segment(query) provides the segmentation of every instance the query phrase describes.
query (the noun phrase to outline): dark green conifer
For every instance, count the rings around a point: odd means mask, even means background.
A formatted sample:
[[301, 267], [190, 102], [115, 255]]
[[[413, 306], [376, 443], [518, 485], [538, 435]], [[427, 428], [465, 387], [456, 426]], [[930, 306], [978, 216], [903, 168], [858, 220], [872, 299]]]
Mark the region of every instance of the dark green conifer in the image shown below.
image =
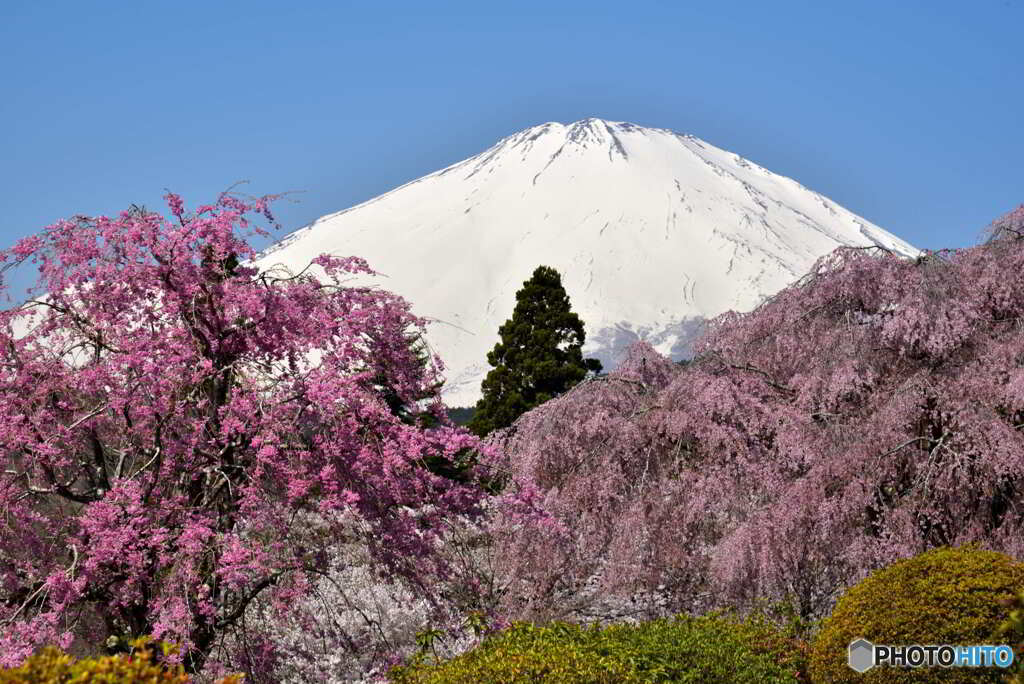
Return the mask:
[[559, 273], [554, 268], [539, 266], [516, 294], [517, 301], [512, 317], [499, 328], [500, 341], [488, 355], [488, 362], [493, 367], [482, 383], [482, 397], [477, 404], [468, 428], [480, 437], [510, 425], [523, 413], [565, 392], [585, 378], [589, 371], [600, 372], [602, 363], [595, 359], [583, 359], [581, 350], [585, 339], [583, 323], [572, 310]]

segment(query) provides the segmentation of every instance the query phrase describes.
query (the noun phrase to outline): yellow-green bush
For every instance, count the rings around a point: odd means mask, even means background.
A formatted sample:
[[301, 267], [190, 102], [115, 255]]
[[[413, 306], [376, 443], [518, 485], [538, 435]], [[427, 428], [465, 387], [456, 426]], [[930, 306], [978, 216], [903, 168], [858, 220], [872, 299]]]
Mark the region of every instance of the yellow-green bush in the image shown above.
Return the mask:
[[[53, 646], [48, 647], [28, 659], [18, 667], [10, 669], [0, 669], [0, 684], [187, 684], [191, 681], [180, 666], [164, 666], [154, 661], [147, 638], [143, 637], [132, 642], [133, 652], [128, 654], [83, 659], [76, 661]], [[239, 674], [219, 680], [218, 684], [241, 684], [242, 678]], [[160, 643], [163, 654], [168, 655], [174, 647]]]
[[811, 648], [811, 682], [855, 682], [859, 684], [890, 683], [975, 682], [1001, 682], [1007, 673], [1002, 668], [944, 668], [940, 666], [913, 668], [876, 667], [860, 675], [847, 666], [848, 646], [854, 639], [863, 638], [875, 644], [894, 645], [962, 644], [998, 644], [1006, 642], [997, 632], [1007, 613], [1005, 600], [1024, 588], [1024, 565], [1003, 554], [979, 549], [975, 545], [956, 548], [942, 547], [896, 563], [877, 571], [848, 590], [839, 600], [831, 616], [824, 620]]
[[602, 628], [560, 623], [538, 626], [521, 622], [489, 638], [472, 651], [444, 663], [416, 662], [390, 671], [391, 681], [397, 684], [510, 684], [542, 682], [556, 684], [626, 684], [654, 682], [687, 682], [713, 684], [761, 684], [802, 682], [805, 669], [802, 651], [761, 618], [741, 619], [719, 614], [699, 617], [682, 616], [635, 625], [620, 624]]
[[1014, 647], [1014, 661], [1007, 679], [1007, 684], [1024, 684], [1024, 590], [1005, 602], [1010, 613], [1006, 620], [1000, 628], [998, 633], [1003, 640]]

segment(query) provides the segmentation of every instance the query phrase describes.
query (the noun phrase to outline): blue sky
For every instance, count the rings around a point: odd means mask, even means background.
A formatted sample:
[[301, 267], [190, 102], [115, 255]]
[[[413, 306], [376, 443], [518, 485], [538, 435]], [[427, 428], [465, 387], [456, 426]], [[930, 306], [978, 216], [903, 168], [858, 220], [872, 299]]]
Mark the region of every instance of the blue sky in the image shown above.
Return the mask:
[[1022, 0], [978, 0], [971, 2], [530, 2], [56, 2], [4, 0], [0, 5], [0, 62], [3, 66], [0, 245], [6, 246], [63, 216], [113, 214], [134, 203], [156, 208], [166, 187], [182, 194], [189, 204], [207, 201], [236, 181], [246, 179], [253, 194], [303, 190], [277, 209], [285, 232], [483, 150], [505, 135], [547, 121], [569, 122], [592, 116], [691, 133], [801, 182], [922, 248], [968, 246], [990, 220], [1024, 202], [1024, 51], [1021, 47]]

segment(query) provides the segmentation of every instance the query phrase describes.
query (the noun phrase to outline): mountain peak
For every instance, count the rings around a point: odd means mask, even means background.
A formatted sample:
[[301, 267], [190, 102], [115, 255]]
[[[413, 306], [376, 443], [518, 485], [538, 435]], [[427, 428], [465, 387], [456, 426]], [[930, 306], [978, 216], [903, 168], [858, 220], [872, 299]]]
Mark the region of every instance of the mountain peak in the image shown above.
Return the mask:
[[531, 127], [514, 135], [520, 135], [534, 132], [549, 133], [563, 133], [567, 134], [573, 131], [589, 131], [593, 133], [601, 133], [627, 131], [639, 131], [648, 130], [643, 127], [633, 123], [607, 120], [595, 117], [589, 117], [569, 123], [548, 122]]
[[352, 208], [324, 217], [267, 250], [256, 263], [262, 267], [281, 263], [298, 272], [320, 253], [361, 256], [386, 278], [367, 281], [408, 298], [414, 313], [431, 321], [426, 338], [449, 371], [443, 395], [450, 406], [475, 404], [499, 326], [512, 314], [516, 292], [540, 263], [559, 270], [574, 309], [585, 323], [587, 338], [584, 352], [613, 370], [631, 343], [641, 339], [673, 359], [685, 358], [703, 321], [728, 310], [747, 311], [806, 273], [817, 258], [841, 245], [880, 246], [908, 256], [919, 253], [912, 246], [800, 184], [692, 136], [591, 117], [567, 124], [548, 122], [506, 137], [488, 150]]
[[623, 147], [617, 136], [615, 124], [594, 118], [588, 118], [574, 123], [568, 126], [566, 136], [568, 141], [584, 146], [589, 143], [600, 144], [611, 144], [624, 158], [627, 156]]
[[[617, 159], [628, 160], [628, 154], [621, 139], [624, 134], [644, 133], [648, 129], [626, 122], [614, 122], [594, 117], [590, 117], [570, 123], [549, 122], [526, 129], [503, 139], [491, 150], [497, 150], [506, 146], [526, 153], [540, 143], [542, 148], [546, 142], [549, 149], [543, 168], [556, 160], [559, 156], [568, 151], [597, 150], [611, 161]], [[485, 153], [488, 161], [493, 159]]]

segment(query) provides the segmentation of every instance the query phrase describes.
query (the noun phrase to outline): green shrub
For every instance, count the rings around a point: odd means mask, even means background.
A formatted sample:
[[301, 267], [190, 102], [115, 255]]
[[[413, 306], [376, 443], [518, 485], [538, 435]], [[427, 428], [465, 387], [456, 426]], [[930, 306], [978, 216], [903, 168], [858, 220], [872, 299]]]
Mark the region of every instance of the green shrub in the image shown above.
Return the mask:
[[[69, 656], [52, 646], [29, 658], [21, 666], [11, 669], [0, 669], [0, 684], [188, 684], [190, 680], [181, 666], [164, 666], [153, 659], [153, 649], [145, 636], [132, 642], [132, 653], [81, 659], [76, 662]], [[219, 680], [218, 684], [242, 684], [241, 674]], [[175, 647], [159, 643], [164, 655], [172, 653]]]
[[1004, 642], [1011, 644], [1014, 648], [1014, 662], [1009, 670], [1010, 674], [1006, 680], [1007, 684], [1024, 684], [1024, 591], [1022, 591], [1005, 602], [1005, 606], [1010, 612], [1006, 620], [1001, 626], [998, 633]]
[[634, 625], [619, 624], [603, 628], [556, 622], [542, 627], [521, 622], [485, 640], [476, 649], [446, 662], [428, 664], [421, 661], [390, 671], [391, 681], [397, 684], [475, 684], [482, 682], [509, 684], [545, 682], [556, 684], [629, 684], [645, 682], [684, 682], [722, 684], [802, 682], [805, 669], [802, 652], [763, 618], [740, 619], [720, 614], [697, 617], [680, 617]]
[[832, 614], [823, 623], [813, 644], [811, 659], [811, 678], [813, 682], [854, 682], [863, 683], [1000, 682], [1007, 672], [1000, 668], [952, 668], [932, 667], [910, 668], [876, 667], [860, 675], [847, 666], [848, 648], [851, 641], [861, 637], [875, 644], [897, 645], [926, 644], [998, 644], [1006, 641], [996, 633], [1006, 614], [1005, 600], [1024, 588], [1024, 565], [1001, 553], [982, 550], [973, 545], [957, 548], [939, 548], [893, 564], [876, 572], [849, 589], [839, 600]]

